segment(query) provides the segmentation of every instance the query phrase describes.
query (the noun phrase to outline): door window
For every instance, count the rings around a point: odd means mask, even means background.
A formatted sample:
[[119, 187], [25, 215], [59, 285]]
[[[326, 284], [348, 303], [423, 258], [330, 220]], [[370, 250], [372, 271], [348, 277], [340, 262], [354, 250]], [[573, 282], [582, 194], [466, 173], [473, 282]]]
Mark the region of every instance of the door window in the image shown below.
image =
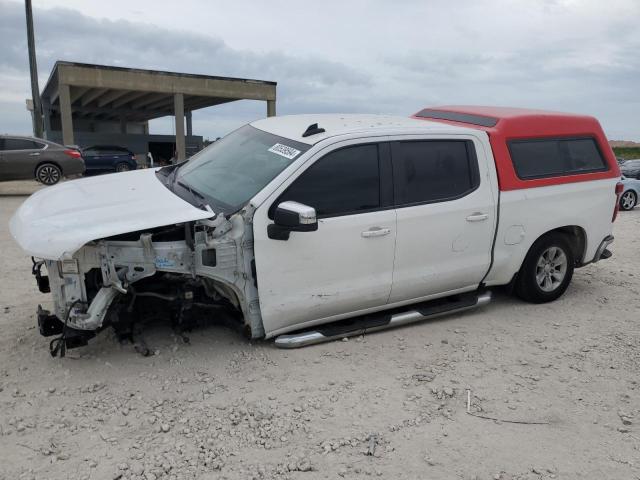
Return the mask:
[[3, 150], [20, 150], [43, 149], [44, 145], [34, 141], [26, 139], [6, 138], [5, 137]]
[[316, 162], [297, 178], [272, 206], [272, 210], [281, 202], [289, 200], [295, 201], [315, 208], [318, 217], [330, 217], [360, 213], [380, 208], [380, 180], [378, 146], [374, 144], [347, 147], [331, 152]]
[[430, 141], [418, 141], [396, 142], [392, 143], [392, 155], [394, 170], [395, 204], [399, 206], [452, 200], [464, 196], [477, 188], [479, 184], [478, 164], [473, 145], [471, 141], [447, 140], [442, 140]]

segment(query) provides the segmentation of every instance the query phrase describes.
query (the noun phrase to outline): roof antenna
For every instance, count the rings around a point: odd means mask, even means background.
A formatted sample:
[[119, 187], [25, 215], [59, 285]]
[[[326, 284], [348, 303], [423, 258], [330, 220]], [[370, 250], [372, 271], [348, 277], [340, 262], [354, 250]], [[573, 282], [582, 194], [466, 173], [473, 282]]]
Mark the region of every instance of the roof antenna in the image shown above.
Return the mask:
[[319, 128], [317, 123], [316, 123], [309, 125], [305, 132], [302, 135], [302, 137], [306, 137], [317, 134], [325, 132], [325, 128]]

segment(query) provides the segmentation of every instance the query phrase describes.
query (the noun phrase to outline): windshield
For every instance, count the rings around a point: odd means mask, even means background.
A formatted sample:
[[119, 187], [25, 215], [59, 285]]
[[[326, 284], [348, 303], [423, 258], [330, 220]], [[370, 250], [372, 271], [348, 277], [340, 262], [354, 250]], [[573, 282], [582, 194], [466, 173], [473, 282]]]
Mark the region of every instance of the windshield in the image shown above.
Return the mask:
[[187, 162], [181, 165], [176, 173], [173, 183], [188, 189], [208, 202], [213, 209], [223, 210], [227, 214], [239, 209], [274, 178], [311, 146], [271, 134], [247, 125], [216, 142], [194, 156]]

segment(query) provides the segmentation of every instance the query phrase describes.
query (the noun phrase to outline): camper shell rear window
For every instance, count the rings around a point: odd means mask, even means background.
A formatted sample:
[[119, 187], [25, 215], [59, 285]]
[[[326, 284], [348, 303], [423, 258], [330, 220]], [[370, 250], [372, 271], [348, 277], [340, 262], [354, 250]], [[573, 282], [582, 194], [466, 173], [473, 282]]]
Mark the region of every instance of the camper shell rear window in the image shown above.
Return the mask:
[[509, 140], [508, 147], [514, 168], [519, 178], [525, 180], [607, 171], [609, 168], [594, 138], [590, 137], [573, 137], [571, 138], [540, 138]]

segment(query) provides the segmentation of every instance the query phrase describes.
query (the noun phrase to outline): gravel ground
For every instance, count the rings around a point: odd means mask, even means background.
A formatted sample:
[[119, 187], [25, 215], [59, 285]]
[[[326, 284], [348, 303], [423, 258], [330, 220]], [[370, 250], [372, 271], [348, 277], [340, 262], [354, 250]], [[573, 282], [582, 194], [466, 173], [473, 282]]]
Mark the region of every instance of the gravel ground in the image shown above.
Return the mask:
[[[229, 330], [213, 326], [190, 333], [191, 345], [184, 345], [167, 327], [148, 328], [146, 338], [157, 354], [146, 359], [105, 331], [87, 347], [70, 351], [65, 359], [49, 357], [47, 340], [37, 333], [34, 315], [37, 304], [50, 305], [50, 297], [39, 293], [30, 274], [30, 261], [9, 237], [7, 220], [36, 185], [19, 182], [0, 184], [0, 240], [2, 284], [0, 301], [0, 479], [322, 479], [326, 478], [445, 479], [640, 479], [639, 319], [640, 295], [640, 209], [621, 213], [615, 225], [614, 257], [576, 271], [572, 285], [560, 300], [548, 305], [528, 305], [499, 292], [487, 308], [404, 328], [293, 351], [278, 350], [269, 342], [249, 343]], [[471, 393], [471, 414], [467, 414], [467, 388]]]

